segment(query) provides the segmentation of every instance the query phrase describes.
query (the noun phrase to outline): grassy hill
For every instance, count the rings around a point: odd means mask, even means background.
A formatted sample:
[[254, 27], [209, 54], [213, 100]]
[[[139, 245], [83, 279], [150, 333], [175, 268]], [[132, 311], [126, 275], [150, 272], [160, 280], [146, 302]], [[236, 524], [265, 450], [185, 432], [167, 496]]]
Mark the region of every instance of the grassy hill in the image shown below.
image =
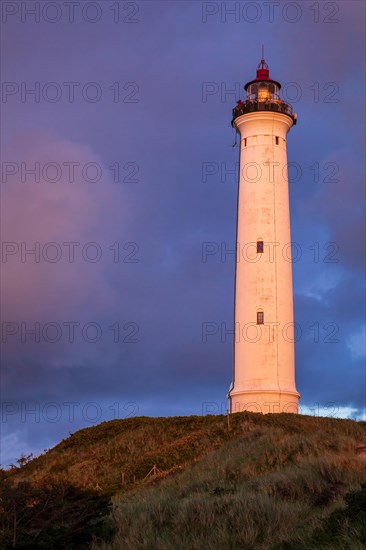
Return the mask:
[[[359, 508], [365, 505], [366, 459], [355, 450], [366, 443], [366, 422], [282, 414], [262, 416], [251, 412], [231, 415], [230, 427], [225, 416], [153, 418], [144, 417], [106, 422], [77, 432], [43, 455], [18, 468], [3, 472], [1, 521], [5, 534], [3, 548], [72, 548], [177, 550], [217, 548], [222, 549], [309, 549], [363, 548], [366, 541], [366, 510], [361, 514]], [[14, 547], [14, 514], [25, 508], [28, 514], [18, 515]], [[147, 476], [155, 464], [158, 470], [157, 475]], [[42, 521], [46, 509], [48, 521]]]

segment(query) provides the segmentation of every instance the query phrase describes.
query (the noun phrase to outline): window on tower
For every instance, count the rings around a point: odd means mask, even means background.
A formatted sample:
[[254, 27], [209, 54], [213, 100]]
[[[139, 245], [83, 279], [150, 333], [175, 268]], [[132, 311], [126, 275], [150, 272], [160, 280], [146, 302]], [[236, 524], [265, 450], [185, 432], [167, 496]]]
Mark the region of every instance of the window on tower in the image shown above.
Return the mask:
[[263, 253], [264, 251], [264, 242], [262, 240], [258, 240], [257, 243], [257, 253]]
[[262, 311], [257, 311], [257, 324], [264, 324], [264, 312]]
[[277, 136], [276, 135], [275, 140], [276, 145], [280, 144], [279, 143], [279, 137]]

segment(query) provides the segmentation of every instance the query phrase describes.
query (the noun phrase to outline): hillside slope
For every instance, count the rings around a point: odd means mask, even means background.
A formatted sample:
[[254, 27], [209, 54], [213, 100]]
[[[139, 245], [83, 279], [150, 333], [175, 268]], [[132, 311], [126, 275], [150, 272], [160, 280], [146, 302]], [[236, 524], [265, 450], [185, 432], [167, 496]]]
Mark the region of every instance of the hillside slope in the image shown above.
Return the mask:
[[[343, 498], [352, 491], [356, 492], [352, 502], [364, 502], [361, 484], [366, 482], [366, 461], [355, 449], [366, 442], [366, 422], [281, 414], [264, 416], [252, 413], [232, 414], [229, 430], [226, 416], [151, 418], [142, 417], [108, 422], [77, 432], [51, 450], [20, 468], [6, 473], [6, 483], [14, 485], [25, 482], [36, 488], [57, 487], [57, 494], [65, 495], [65, 483], [76, 501], [87, 502], [89, 515], [83, 530], [82, 519], [77, 528], [84, 536], [75, 540], [73, 523], [64, 519], [61, 527], [57, 514], [45, 532], [42, 528], [17, 538], [25, 543], [18, 548], [56, 548], [55, 521], [58, 535], [67, 528], [67, 548], [88, 548], [94, 535], [93, 548], [167, 550], [171, 549], [242, 548], [308, 549], [313, 548], [360, 548], [364, 547], [365, 523], [363, 516], [354, 523]], [[114, 505], [108, 529], [96, 529], [91, 510], [112, 494]], [[4, 512], [8, 532], [6, 542], [11, 536], [11, 505]], [[98, 509], [99, 526], [107, 509], [105, 503], [103, 511]], [[154, 464], [159, 474], [146, 477]], [[103, 538], [111, 536], [113, 528], [113, 539], [103, 543]], [[67, 497], [63, 497], [63, 506], [67, 510]], [[331, 532], [334, 540], [327, 542]]]

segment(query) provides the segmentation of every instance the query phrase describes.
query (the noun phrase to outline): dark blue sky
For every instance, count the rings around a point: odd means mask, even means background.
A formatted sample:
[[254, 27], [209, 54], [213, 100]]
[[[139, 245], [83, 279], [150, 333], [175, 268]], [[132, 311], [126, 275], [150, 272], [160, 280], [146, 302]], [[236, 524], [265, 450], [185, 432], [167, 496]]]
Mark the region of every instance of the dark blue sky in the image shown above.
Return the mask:
[[[364, 2], [80, 2], [73, 6], [41, 1], [39, 14], [26, 13], [35, 2], [3, 2], [2, 22], [2, 273], [2, 464], [6, 466], [23, 452], [41, 452], [77, 429], [116, 417], [132, 415], [173, 415], [225, 412], [232, 369], [232, 340], [233, 304], [234, 258], [227, 251], [234, 249], [238, 150], [230, 123], [231, 110], [242, 93], [242, 85], [254, 77], [263, 42], [271, 76], [283, 84], [283, 97], [293, 104], [299, 124], [290, 131], [288, 143], [292, 238], [301, 254], [293, 266], [295, 318], [301, 333], [296, 344], [296, 378], [303, 413], [362, 417], [365, 409], [364, 209], [364, 153], [365, 13]], [[206, 322], [216, 333], [206, 338], [201, 337]], [[202, 260], [208, 242], [215, 253]]]

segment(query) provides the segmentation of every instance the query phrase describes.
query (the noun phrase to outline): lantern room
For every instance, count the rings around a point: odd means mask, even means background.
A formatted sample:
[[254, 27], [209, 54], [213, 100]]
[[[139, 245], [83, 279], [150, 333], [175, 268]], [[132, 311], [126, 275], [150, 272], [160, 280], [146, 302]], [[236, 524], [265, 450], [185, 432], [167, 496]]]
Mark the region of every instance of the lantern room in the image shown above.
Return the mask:
[[247, 100], [251, 101], [256, 100], [260, 101], [273, 100], [280, 100], [280, 91], [281, 85], [269, 77], [269, 68], [263, 57], [262, 58], [257, 68], [256, 78], [245, 85], [246, 96]]
[[292, 105], [280, 99], [280, 94], [281, 84], [270, 78], [268, 65], [265, 60], [263, 50], [262, 57], [260, 62], [257, 67], [256, 78], [247, 83], [244, 87], [246, 94], [245, 102], [239, 100], [233, 110], [232, 126], [235, 127], [235, 119], [245, 114], [257, 111], [269, 111], [282, 113], [290, 117], [295, 125], [297, 121], [297, 115], [293, 113]]

